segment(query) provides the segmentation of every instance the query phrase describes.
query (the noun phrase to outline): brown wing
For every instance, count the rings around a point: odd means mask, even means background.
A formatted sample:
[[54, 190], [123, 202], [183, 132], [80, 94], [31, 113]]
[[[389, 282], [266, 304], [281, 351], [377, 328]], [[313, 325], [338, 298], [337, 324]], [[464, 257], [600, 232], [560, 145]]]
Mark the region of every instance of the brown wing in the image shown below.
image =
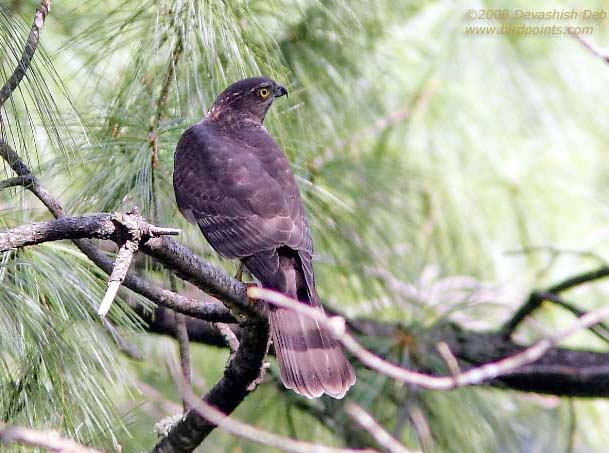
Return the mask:
[[287, 160], [279, 147], [262, 127], [251, 127], [228, 135], [211, 122], [205, 120], [186, 131], [178, 143], [175, 156], [174, 188], [178, 205], [185, 217], [199, 226], [212, 247], [227, 258], [242, 258], [260, 252], [284, 246], [312, 253], [312, 243], [304, 215], [301, 199]]

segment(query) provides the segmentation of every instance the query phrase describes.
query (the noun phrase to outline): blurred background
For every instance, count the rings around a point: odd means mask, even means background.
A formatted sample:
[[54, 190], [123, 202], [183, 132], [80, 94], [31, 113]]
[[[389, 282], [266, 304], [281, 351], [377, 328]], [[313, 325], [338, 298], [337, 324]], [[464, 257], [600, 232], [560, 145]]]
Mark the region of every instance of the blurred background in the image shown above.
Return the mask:
[[[53, 4], [30, 73], [2, 110], [2, 135], [72, 214], [129, 210], [135, 204], [150, 222], [184, 229], [178, 240], [202, 257], [234, 274], [237, 265], [219, 259], [195, 229], [177, 211], [172, 187], [173, 153], [180, 134], [204, 115], [217, 94], [236, 79], [263, 74], [285, 84], [291, 95], [276, 102], [264, 124], [288, 154], [305, 200], [316, 249], [316, 276], [322, 300], [350, 316], [401, 323], [413, 331], [451, 320], [470, 330], [496, 330], [534, 290], [609, 261], [608, 101], [609, 65], [568, 35], [471, 35], [465, 26], [503, 25], [506, 21], [465, 19], [466, 10], [609, 10], [608, 1], [489, 1], [483, 2], [363, 0], [228, 1], [224, 0], [86, 1], [67, 0]], [[141, 451], [155, 444], [154, 423], [181, 410], [181, 400], [167, 370], [167, 362], [177, 358], [177, 346], [171, 338], [150, 334], [131, 307], [147, 301], [124, 289], [109, 315], [123, 337], [141, 351], [141, 361], [124, 356], [94, 314], [105, 290], [106, 277], [68, 242], [58, 242], [0, 255], [0, 419], [14, 424], [58, 428], [69, 436], [110, 450], [121, 444], [124, 452]], [[407, 388], [359, 367], [358, 383], [347, 397], [363, 406], [410, 448], [441, 452], [606, 451], [608, 401], [544, 396], [480, 387], [441, 392]], [[235, 412], [240, 420], [286, 435], [336, 445], [366, 446], [336, 401], [307, 401], [281, 389], [274, 372]], [[7, 80], [20, 56], [38, 1], [3, 0], [0, 6], [0, 82]], [[31, 194], [18, 188], [0, 191], [0, 228], [50, 218], [49, 213]], [[224, 349], [192, 343], [194, 387], [202, 393], [222, 374], [228, 352]], [[525, 343], [567, 326], [573, 315], [546, 305], [515, 334]], [[200, 451], [257, 452], [262, 448], [215, 430]], [[585, 311], [605, 304], [609, 285], [602, 282], [569, 295]], [[412, 364], [411, 341], [385, 339], [374, 347], [405, 366]], [[609, 42], [609, 18], [572, 21], [594, 29], [584, 38], [602, 47]], [[138, 256], [137, 272], [170, 288], [169, 274], [154, 261]], [[608, 353], [606, 344], [585, 331], [570, 338], [567, 345]], [[173, 282], [181, 293], [202, 297], [193, 288]], [[566, 20], [545, 20], [542, 25], [570, 25]], [[116, 248], [103, 244], [111, 257]]]

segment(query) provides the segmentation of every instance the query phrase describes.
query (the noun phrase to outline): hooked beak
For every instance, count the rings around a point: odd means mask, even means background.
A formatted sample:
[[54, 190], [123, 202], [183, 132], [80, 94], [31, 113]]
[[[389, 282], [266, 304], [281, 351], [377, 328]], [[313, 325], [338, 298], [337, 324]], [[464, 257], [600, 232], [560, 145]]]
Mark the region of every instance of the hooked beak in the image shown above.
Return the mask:
[[274, 96], [275, 98], [280, 97], [286, 95], [287, 97], [288, 93], [287, 89], [283, 86], [279, 84], [276, 84], [274, 90]]

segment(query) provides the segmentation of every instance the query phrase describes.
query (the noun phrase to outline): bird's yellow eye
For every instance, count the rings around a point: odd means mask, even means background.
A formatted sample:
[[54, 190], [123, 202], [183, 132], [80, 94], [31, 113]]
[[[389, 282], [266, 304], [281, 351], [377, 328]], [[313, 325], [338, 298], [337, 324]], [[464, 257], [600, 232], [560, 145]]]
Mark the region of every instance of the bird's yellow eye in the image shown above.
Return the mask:
[[258, 95], [261, 99], [266, 100], [270, 95], [270, 89], [265, 87], [266, 88], [260, 88], [258, 91]]

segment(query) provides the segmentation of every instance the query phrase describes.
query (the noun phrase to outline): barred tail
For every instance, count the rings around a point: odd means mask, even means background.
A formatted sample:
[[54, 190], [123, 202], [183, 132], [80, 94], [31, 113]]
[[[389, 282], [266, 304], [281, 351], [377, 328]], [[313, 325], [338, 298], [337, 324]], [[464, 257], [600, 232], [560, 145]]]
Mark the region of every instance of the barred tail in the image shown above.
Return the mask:
[[350, 387], [354, 384], [356, 379], [355, 374], [350, 364], [344, 355], [340, 347], [323, 326], [319, 325], [315, 320], [297, 313], [292, 310], [281, 308], [272, 308], [270, 312], [270, 318], [272, 337], [280, 367], [281, 379], [286, 388], [291, 389], [308, 398], [318, 397], [325, 393], [335, 398], [343, 398]]
[[[325, 393], [335, 398], [343, 398], [347, 391], [356, 381], [354, 370], [344, 354], [339, 343], [332, 337], [326, 328], [322, 326], [315, 320], [289, 309], [270, 306], [269, 311], [272, 338], [280, 368], [281, 379], [286, 388], [291, 389], [308, 398], [318, 397]], [[316, 292], [310, 258], [286, 247], [282, 247], [275, 251], [263, 252], [244, 258], [243, 262], [264, 287], [279, 291], [300, 302], [315, 307], [321, 306]]]

